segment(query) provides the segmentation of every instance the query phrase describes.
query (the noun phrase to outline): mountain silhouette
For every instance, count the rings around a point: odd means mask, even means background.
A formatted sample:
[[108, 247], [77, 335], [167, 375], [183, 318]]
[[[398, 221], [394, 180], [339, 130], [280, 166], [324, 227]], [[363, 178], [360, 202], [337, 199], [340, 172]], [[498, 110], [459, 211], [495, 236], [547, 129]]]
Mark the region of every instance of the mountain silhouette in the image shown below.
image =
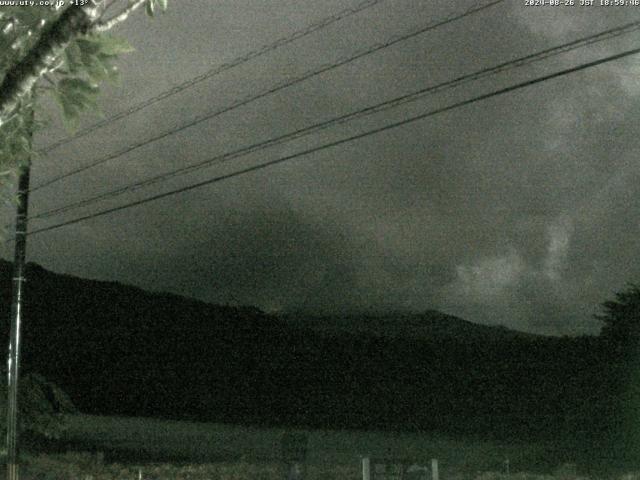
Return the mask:
[[[360, 314], [325, 316], [297, 313], [274, 316], [253, 307], [215, 305], [173, 294], [149, 292], [132, 286], [53, 273], [37, 265], [28, 264], [21, 351], [23, 371], [40, 374], [63, 389], [81, 412], [266, 425], [302, 425], [311, 427], [416, 429], [489, 435], [501, 438], [533, 438], [580, 426], [585, 432], [599, 428], [593, 420], [609, 407], [599, 394], [612, 386], [600, 364], [604, 354], [597, 337], [565, 338], [536, 336], [496, 326], [479, 325], [440, 312]], [[0, 260], [0, 315], [9, 319], [11, 292], [11, 263]], [[8, 344], [8, 320], [3, 323], [4, 342]]]
[[510, 329], [503, 326], [484, 325], [478, 324], [435, 310], [428, 310], [420, 313], [398, 312], [350, 314], [340, 315], [317, 315], [301, 312], [277, 315], [279, 319], [294, 327], [305, 328], [329, 335], [339, 335], [345, 333], [368, 335], [372, 336], [430, 341], [434, 341], [454, 339], [458, 342], [476, 342], [480, 341], [493, 342], [509, 341], [514, 339], [533, 340], [541, 336]]

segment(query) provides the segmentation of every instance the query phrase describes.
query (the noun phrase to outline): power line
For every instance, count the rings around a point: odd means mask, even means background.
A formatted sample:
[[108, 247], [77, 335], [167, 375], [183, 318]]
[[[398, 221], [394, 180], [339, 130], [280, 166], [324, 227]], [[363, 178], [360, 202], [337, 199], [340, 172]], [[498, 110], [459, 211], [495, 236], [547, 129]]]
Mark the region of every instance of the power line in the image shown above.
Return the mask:
[[85, 136], [109, 124], [129, 116], [156, 103], [179, 93], [226, 71], [241, 65], [253, 59], [268, 53], [329, 26], [341, 20], [349, 17], [381, 3], [386, 0], [365, 0], [354, 7], [345, 9], [335, 14], [325, 18], [274, 42], [260, 47], [245, 54], [220, 65], [200, 75], [186, 81], [176, 86], [112, 116], [77, 132], [75, 134], [48, 145], [38, 152], [42, 154], [47, 153], [77, 139]]
[[270, 161], [249, 167], [183, 187], [155, 195], [139, 200], [103, 210], [29, 232], [28, 235], [33, 235], [49, 231], [133, 207], [216, 183], [262, 169], [353, 141], [364, 138], [409, 124], [439, 114], [536, 84], [599, 65], [640, 53], [640, 47], [573, 67], [539, 77], [484, 94], [424, 113], [351, 136]]
[[358, 118], [388, 110], [423, 98], [427, 95], [456, 87], [483, 78], [500, 73], [589, 45], [634, 31], [640, 28], [640, 21], [636, 21], [559, 45], [465, 75], [443, 83], [432, 86], [345, 114], [260, 142], [229, 152], [214, 157], [201, 162], [167, 172], [100, 194], [33, 215], [30, 220], [41, 219], [89, 205], [152, 185], [180, 175], [191, 173], [218, 163], [224, 162], [298, 138], [309, 135], [318, 131], [354, 120]]
[[411, 30], [407, 33], [394, 36], [387, 40], [376, 44], [331, 64], [321, 66], [311, 70], [293, 79], [284, 81], [257, 94], [253, 94], [238, 100], [230, 105], [197, 117], [191, 121], [176, 128], [164, 132], [146, 140], [134, 144], [100, 159], [43, 182], [30, 190], [35, 191], [53, 184], [61, 180], [80, 173], [120, 157], [137, 149], [187, 129], [200, 123], [236, 109], [307, 80], [335, 69], [359, 59], [440, 27], [456, 21], [489, 8], [507, 0], [493, 0], [483, 5], [472, 7], [459, 14], [454, 14], [441, 20]]

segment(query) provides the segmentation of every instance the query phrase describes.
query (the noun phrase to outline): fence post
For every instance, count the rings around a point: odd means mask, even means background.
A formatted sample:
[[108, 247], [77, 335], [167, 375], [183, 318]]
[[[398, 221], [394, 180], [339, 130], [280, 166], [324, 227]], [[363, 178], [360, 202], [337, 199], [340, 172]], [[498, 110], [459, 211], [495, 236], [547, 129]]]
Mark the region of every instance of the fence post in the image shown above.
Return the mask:
[[431, 479], [434, 480], [439, 480], [438, 461], [437, 459], [432, 459], [431, 462], [431, 468], [432, 474]]
[[286, 476], [286, 480], [302, 480], [306, 475], [306, 468], [305, 464], [307, 455], [308, 443], [308, 434], [301, 432], [285, 432], [281, 439], [282, 456], [287, 468]]
[[371, 476], [370, 459], [369, 457], [362, 457], [362, 480], [371, 480]]

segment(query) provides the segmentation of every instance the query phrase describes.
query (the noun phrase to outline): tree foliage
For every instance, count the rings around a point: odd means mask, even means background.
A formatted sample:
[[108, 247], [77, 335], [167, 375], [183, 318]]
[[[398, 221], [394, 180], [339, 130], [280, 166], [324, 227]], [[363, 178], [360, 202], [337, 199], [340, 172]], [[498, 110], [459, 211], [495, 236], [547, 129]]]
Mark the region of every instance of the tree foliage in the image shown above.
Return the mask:
[[[77, 413], [77, 409], [64, 391], [41, 376], [36, 374], [29, 374], [21, 378], [18, 403], [19, 413], [19, 428], [20, 432], [35, 438], [60, 439], [65, 430], [65, 414]], [[4, 438], [6, 434], [6, 418], [7, 386], [5, 382], [0, 382], [0, 432]], [[6, 378], [6, 371], [0, 371], [4, 378]]]
[[0, 182], [5, 186], [13, 183], [20, 166], [34, 153], [30, 140], [33, 128], [38, 128], [38, 121], [26, 128], [32, 107], [37, 111], [37, 99], [40, 93], [51, 93], [58, 103], [65, 123], [71, 129], [77, 128], [80, 114], [88, 109], [97, 109], [97, 99], [101, 82], [117, 80], [118, 73], [115, 62], [119, 55], [132, 51], [131, 47], [126, 40], [107, 33], [111, 28], [124, 21], [139, 7], [145, 6], [149, 15], [166, 9], [168, 0], [135, 0], [108, 2], [101, 0], [93, 0], [82, 6], [74, 6], [67, 2], [67, 7], [29, 6], [4, 7], [0, 12]]
[[636, 346], [640, 344], [640, 285], [632, 284], [625, 290], [615, 294], [615, 300], [610, 300], [606, 301], [601, 305], [605, 313], [595, 316], [604, 323], [601, 331], [601, 337], [620, 345]]

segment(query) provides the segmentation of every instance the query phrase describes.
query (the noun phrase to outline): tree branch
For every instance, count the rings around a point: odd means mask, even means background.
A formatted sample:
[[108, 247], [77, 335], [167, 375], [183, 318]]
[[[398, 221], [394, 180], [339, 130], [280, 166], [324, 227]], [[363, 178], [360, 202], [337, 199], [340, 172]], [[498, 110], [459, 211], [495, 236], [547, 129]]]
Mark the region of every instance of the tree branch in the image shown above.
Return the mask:
[[[119, 13], [113, 17], [103, 22], [100, 18], [105, 11], [104, 4], [91, 1], [81, 6], [70, 6], [53, 22], [47, 26], [34, 46], [17, 64], [8, 71], [0, 84], [0, 128], [4, 126], [18, 111], [22, 101], [33, 89], [37, 81], [46, 73], [53, 69], [60, 56], [74, 38], [91, 33], [99, 33], [107, 31], [125, 20], [148, 0], [129, 0], [129, 4]], [[111, 2], [107, 8], [111, 7], [115, 3]]]
[[4, 125], [18, 109], [22, 100], [31, 92], [36, 83], [48, 70], [54, 66], [59, 56], [75, 37], [89, 32], [95, 21], [95, 7], [89, 1], [86, 6], [69, 6], [42, 34], [37, 42], [27, 55], [8, 72], [0, 85], [0, 128]]
[[101, 33], [107, 31], [111, 29], [118, 24], [126, 21], [129, 16], [137, 9], [143, 5], [147, 0], [134, 0], [124, 9], [118, 14], [108, 20], [102, 22], [98, 22], [93, 28], [93, 32]]

